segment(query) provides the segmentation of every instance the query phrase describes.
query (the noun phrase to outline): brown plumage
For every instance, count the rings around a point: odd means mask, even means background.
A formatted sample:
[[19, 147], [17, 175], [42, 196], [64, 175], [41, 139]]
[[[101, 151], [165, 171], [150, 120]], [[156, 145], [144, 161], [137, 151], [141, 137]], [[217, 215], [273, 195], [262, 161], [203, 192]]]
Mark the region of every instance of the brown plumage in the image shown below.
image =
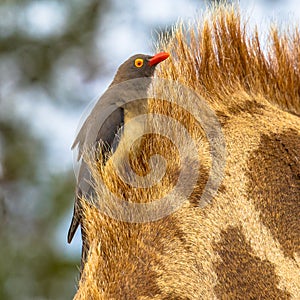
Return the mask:
[[[103, 159], [109, 152], [115, 152], [118, 145], [118, 138], [115, 137], [121, 128], [131, 116], [137, 114], [141, 108], [140, 102], [135, 105], [131, 103], [126, 103], [127, 98], [138, 98], [147, 89], [155, 70], [155, 67], [162, 61], [169, 57], [169, 53], [161, 52], [153, 56], [141, 54], [132, 56], [120, 66], [111, 84], [106, 92], [100, 98], [81, 128], [72, 146], [72, 149], [78, 145], [79, 151], [78, 159], [82, 158], [82, 154], [84, 150], [97, 146], [100, 141]], [[81, 221], [82, 215], [81, 211], [82, 209], [79, 199], [83, 197], [87, 200], [93, 195], [92, 179], [89, 168], [84, 159], [82, 159], [81, 163], [77, 180], [76, 194], [73, 217], [68, 234], [68, 242], [70, 243]], [[84, 228], [81, 228], [82, 232], [83, 248], [82, 253], [85, 255], [86, 248]], [[133, 86], [130, 81], [139, 78], [144, 79]], [[119, 87], [116, 85], [123, 83]]]
[[[168, 41], [161, 44], [171, 55], [171, 59], [162, 64], [157, 76], [178, 81], [194, 90], [202, 96], [218, 117], [226, 142], [226, 166], [224, 178], [218, 192], [212, 203], [200, 210], [197, 206], [211, 169], [211, 157], [209, 144], [200, 124], [183, 109], [166, 101], [148, 99], [148, 110], [174, 118], [184, 125], [197, 143], [200, 161], [198, 182], [188, 201], [175, 213], [155, 222], [136, 224], [119, 221], [108, 217], [96, 208], [85, 205], [83, 221], [91, 247], [75, 299], [289, 299], [300, 299], [300, 229], [299, 225], [300, 207], [300, 98], [299, 94], [300, 76], [299, 33], [297, 29], [280, 35], [276, 29], [272, 29], [267, 53], [262, 51], [258, 34], [248, 32], [235, 7], [222, 7], [203, 18], [196, 26], [186, 29], [179, 25], [174, 30]], [[129, 202], [150, 202], [169, 193], [177, 179], [180, 162], [176, 147], [159, 135], [145, 136], [143, 147], [132, 153], [132, 163], [140, 175], [147, 173], [147, 161], [155, 152], [163, 155], [167, 162], [167, 174], [157, 185], [149, 189], [133, 189], [118, 177], [112, 164], [100, 165], [92, 159], [88, 162], [97, 181], [95, 200], [114, 208], [110, 194], [101, 194], [102, 188], [99, 177], [113, 193], [122, 196]], [[158, 84], [155, 88], [159, 96], [166, 92], [165, 87]], [[189, 166], [195, 168], [194, 158], [190, 157]], [[174, 92], [171, 97], [180, 98], [181, 94]]]

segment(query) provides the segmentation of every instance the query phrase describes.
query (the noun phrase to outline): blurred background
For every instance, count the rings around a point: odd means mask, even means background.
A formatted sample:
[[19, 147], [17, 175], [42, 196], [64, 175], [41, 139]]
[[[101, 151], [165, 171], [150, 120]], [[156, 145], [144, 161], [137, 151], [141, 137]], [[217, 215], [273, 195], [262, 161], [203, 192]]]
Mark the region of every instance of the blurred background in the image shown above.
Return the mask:
[[[78, 231], [73, 244], [67, 245], [66, 236], [72, 213], [75, 181], [73, 173], [71, 145], [75, 135], [80, 117], [86, 107], [93, 99], [97, 99], [109, 84], [117, 67], [133, 53], [153, 53], [158, 34], [167, 30], [180, 18], [187, 20], [197, 17], [209, 2], [197, 0], [153, 0], [149, 1], [127, 0], [122, 1], [112, 0], [0, 0], [0, 299], [71, 299], [75, 292], [80, 260], [80, 235]], [[260, 31], [264, 33], [266, 21], [293, 22], [299, 24], [300, 11], [298, 0], [241, 1], [241, 7], [249, 12], [251, 21], [256, 22]]]

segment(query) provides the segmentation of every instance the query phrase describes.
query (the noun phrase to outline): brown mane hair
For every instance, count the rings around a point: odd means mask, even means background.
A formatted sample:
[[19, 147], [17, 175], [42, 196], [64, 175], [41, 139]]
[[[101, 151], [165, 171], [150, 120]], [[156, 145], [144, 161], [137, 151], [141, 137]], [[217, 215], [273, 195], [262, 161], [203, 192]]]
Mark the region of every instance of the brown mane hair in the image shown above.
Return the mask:
[[200, 94], [211, 100], [212, 104], [222, 104], [224, 96], [241, 90], [253, 95], [261, 95], [268, 101], [277, 105], [282, 109], [300, 115], [300, 36], [298, 28], [294, 28], [290, 33], [286, 32], [280, 33], [276, 26], [271, 27], [266, 41], [266, 45], [262, 46], [257, 28], [252, 32], [247, 31], [247, 23], [242, 21], [238, 7], [234, 6], [220, 6], [211, 11], [208, 11], [198, 23], [187, 26], [181, 23], [176, 26], [166, 42], [162, 39], [160, 47], [170, 52], [173, 59], [162, 65], [159, 76], [180, 81], [185, 84], [198, 90]]

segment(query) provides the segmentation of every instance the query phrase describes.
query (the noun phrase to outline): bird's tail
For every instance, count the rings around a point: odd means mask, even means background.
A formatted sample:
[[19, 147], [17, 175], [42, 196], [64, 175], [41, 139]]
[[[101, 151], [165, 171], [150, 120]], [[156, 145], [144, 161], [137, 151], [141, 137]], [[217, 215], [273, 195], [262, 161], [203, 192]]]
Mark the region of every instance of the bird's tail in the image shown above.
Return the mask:
[[78, 213], [76, 209], [76, 201], [78, 200], [75, 200], [75, 202], [73, 214], [72, 220], [70, 225], [68, 233], [67, 238], [68, 243], [72, 243], [71, 242], [78, 227], [80, 223], [78, 216]]

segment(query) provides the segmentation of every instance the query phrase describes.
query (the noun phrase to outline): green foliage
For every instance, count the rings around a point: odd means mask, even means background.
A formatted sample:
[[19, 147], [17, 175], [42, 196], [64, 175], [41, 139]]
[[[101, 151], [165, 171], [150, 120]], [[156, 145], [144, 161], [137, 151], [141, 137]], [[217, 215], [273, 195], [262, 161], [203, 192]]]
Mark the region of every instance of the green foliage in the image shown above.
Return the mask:
[[43, 147], [42, 143], [31, 134], [27, 125], [28, 124], [22, 124], [22, 121], [16, 122], [5, 122], [0, 120], [0, 133], [3, 145], [3, 158], [2, 156], [3, 177], [5, 181], [29, 180], [32, 181], [36, 179], [37, 175], [38, 163], [41, 158]]
[[102, 13], [108, 8], [106, 2], [93, 0], [51, 1], [42, 1], [46, 4], [57, 3], [57, 9], [63, 11], [64, 26], [53, 32], [41, 34], [38, 28], [34, 28], [26, 17], [26, 13], [32, 5], [43, 2], [29, 0], [23, 1], [12, 0], [0, 2], [0, 51], [0, 191], [0, 299], [70, 299], [75, 292], [78, 273], [79, 255], [76, 261], [60, 251], [67, 239], [57, 241], [58, 232], [70, 211], [73, 204], [74, 190], [74, 176], [71, 168], [61, 171], [55, 171], [49, 168], [49, 144], [54, 137], [45, 132], [45, 139], [33, 132], [34, 105], [32, 109], [32, 115], [25, 117], [19, 115], [18, 108], [23, 94], [35, 101], [40, 101], [36, 96], [37, 92], [46, 94], [59, 109], [65, 110], [78, 101], [86, 100], [85, 92], [77, 93], [75, 99], [73, 89], [66, 88], [68, 77], [62, 82], [55, 82], [58, 73], [69, 67], [78, 66], [84, 76], [96, 76], [95, 69], [99, 66], [93, 62], [100, 59], [93, 50], [96, 35]]

